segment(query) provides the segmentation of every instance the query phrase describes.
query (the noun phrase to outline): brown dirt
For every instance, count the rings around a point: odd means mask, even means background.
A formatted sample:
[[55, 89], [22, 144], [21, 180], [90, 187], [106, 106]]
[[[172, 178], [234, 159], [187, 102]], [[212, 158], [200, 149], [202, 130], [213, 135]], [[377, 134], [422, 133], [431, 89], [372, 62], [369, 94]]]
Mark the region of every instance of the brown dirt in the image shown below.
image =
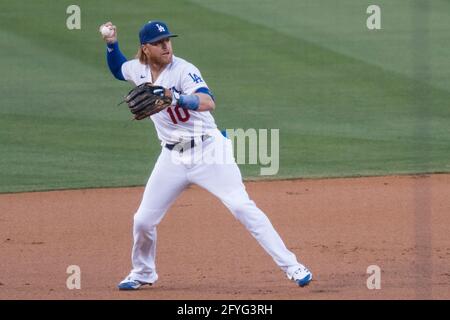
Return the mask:
[[[300, 288], [288, 280], [256, 242], [217, 199], [199, 187], [192, 187], [185, 191], [169, 211], [158, 230], [158, 272], [161, 279], [152, 287], [146, 287], [136, 292], [121, 292], [116, 289], [117, 283], [129, 272], [130, 260], [132, 217], [139, 203], [143, 188], [75, 190], [0, 195], [0, 299], [418, 299], [450, 299], [450, 175], [402, 176], [348, 179], [296, 180], [246, 183], [250, 195], [267, 214], [287, 245], [314, 272], [314, 279], [308, 287]], [[69, 290], [66, 286], [68, 265], [78, 265], [81, 269], [81, 290]], [[374, 264], [381, 268], [381, 290], [369, 290], [366, 286], [368, 266]]]

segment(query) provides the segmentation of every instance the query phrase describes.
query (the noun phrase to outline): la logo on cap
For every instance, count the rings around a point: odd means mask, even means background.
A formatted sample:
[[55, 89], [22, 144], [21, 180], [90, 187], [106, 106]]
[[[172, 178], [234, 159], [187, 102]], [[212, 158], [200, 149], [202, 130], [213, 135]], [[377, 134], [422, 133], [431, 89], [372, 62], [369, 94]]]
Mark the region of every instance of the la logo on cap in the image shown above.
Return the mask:
[[158, 27], [159, 32], [165, 32], [166, 31], [164, 27], [158, 24], [155, 25]]

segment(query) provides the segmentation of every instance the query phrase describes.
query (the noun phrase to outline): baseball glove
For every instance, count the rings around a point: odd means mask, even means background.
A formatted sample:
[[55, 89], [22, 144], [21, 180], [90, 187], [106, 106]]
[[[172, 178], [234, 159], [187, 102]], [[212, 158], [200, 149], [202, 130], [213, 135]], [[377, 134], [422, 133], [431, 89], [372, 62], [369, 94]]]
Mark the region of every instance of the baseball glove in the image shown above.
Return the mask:
[[161, 111], [172, 104], [172, 99], [164, 95], [165, 91], [164, 87], [160, 86], [155, 86], [148, 82], [149, 83], [144, 83], [134, 88], [126, 95], [124, 100], [128, 105], [129, 109], [134, 116], [134, 120], [141, 120]]

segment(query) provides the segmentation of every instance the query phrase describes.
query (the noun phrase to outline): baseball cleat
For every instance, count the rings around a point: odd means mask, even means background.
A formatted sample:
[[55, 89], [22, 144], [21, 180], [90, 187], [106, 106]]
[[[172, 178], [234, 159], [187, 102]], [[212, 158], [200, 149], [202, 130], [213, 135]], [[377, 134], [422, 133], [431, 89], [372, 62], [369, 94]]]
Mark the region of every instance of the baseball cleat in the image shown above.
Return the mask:
[[298, 285], [298, 286], [303, 287], [307, 285], [311, 282], [313, 276], [311, 272], [304, 266], [303, 265], [299, 268], [291, 275], [288, 274], [288, 278], [295, 281]]
[[119, 283], [118, 288], [120, 290], [138, 290], [141, 286], [146, 285], [152, 285], [152, 283], [141, 282], [141, 281], [131, 279], [130, 276]]

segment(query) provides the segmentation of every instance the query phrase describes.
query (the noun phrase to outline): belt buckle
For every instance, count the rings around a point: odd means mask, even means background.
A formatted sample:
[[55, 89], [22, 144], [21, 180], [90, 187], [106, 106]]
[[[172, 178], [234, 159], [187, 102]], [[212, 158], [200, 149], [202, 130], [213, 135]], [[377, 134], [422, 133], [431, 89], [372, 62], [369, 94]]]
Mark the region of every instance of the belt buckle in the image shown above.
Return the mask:
[[174, 148], [176, 148], [178, 152], [182, 153], [186, 150], [190, 148], [191, 148], [191, 144], [193, 140], [194, 139], [188, 139], [190, 140], [184, 139], [181, 140], [181, 141], [176, 144]]
[[182, 153], [187, 150], [193, 148], [199, 144], [200, 143], [210, 138], [212, 136], [210, 135], [206, 134], [204, 135], [192, 138], [191, 137], [188, 141], [187, 139], [183, 139], [179, 142], [175, 144], [173, 149], [175, 149], [175, 147], [178, 152]]

